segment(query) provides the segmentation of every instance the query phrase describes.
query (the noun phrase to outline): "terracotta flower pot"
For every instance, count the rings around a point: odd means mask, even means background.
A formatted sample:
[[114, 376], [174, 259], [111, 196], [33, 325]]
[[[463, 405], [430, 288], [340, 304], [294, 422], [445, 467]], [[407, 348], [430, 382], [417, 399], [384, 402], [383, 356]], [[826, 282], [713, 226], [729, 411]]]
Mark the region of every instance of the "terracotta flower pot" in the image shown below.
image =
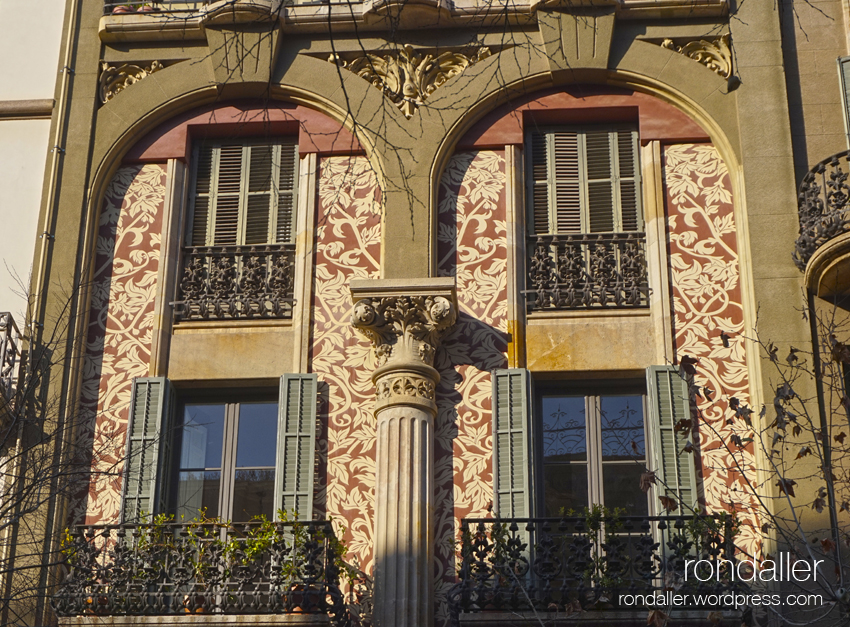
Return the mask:
[[133, 9], [129, 6], [125, 5], [120, 5], [113, 8], [112, 14], [119, 14], [134, 13]]

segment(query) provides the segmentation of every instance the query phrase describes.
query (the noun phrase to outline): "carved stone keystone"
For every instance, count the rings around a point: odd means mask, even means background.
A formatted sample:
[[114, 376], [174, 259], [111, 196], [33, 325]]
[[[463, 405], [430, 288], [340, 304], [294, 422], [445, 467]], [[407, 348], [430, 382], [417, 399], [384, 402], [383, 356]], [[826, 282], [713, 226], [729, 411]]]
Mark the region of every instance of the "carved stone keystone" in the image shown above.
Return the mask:
[[433, 457], [434, 419], [436, 415], [435, 389], [440, 377], [432, 363], [443, 335], [458, 319], [454, 278], [435, 279], [352, 281], [351, 291], [353, 303], [352, 325], [370, 340], [374, 349], [377, 366], [372, 376], [376, 389], [375, 415], [377, 423], [376, 482], [374, 549], [375, 557], [374, 624], [378, 627], [419, 627], [433, 624], [433, 604], [431, 568], [433, 553]]

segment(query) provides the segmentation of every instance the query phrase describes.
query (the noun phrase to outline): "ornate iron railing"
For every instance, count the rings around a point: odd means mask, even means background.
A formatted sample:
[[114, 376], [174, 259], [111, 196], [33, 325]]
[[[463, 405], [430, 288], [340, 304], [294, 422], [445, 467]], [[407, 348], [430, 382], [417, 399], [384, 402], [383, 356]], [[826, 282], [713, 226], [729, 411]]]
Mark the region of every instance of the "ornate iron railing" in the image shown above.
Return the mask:
[[0, 312], [0, 392], [7, 401], [11, 401], [15, 392], [20, 361], [20, 334], [11, 313], [7, 312]]
[[[736, 565], [733, 527], [730, 519], [701, 518], [696, 523], [690, 519], [671, 517], [621, 517], [593, 522], [585, 518], [541, 519], [462, 520], [459, 580], [449, 592], [449, 602], [456, 625], [461, 612], [522, 611], [645, 610], [647, 606], [635, 599], [622, 596], [657, 594], [672, 590], [681, 595], [690, 594], [687, 605], [694, 608], [699, 596], [747, 590], [744, 584], [731, 578], [730, 564], [721, 564], [722, 559]], [[701, 564], [700, 581], [692, 574], [685, 576], [686, 560], [708, 560]], [[719, 577], [707, 577], [709, 563]]]
[[850, 208], [847, 203], [850, 198], [850, 186], [847, 181], [850, 170], [850, 151], [844, 151], [820, 162], [807, 173], [800, 184], [798, 197], [799, 235], [795, 243], [795, 250], [792, 257], [799, 270], [804, 271], [809, 260], [817, 249], [826, 242], [850, 230]]
[[291, 245], [268, 245], [264, 246], [223, 246], [186, 248], [183, 253], [182, 278], [178, 287], [178, 299], [173, 303], [175, 321], [199, 319], [278, 318], [291, 318], [292, 313], [295, 257], [295, 247]]
[[609, 233], [604, 234], [547, 235], [530, 238], [527, 276], [526, 303], [529, 311], [540, 311], [562, 309], [616, 308], [633, 308], [648, 307], [648, 283], [644, 233]]
[[52, 607], [58, 616], [93, 615], [165, 615], [211, 613], [220, 614], [274, 614], [297, 613], [330, 614], [336, 625], [349, 625], [353, 621], [338, 583], [342, 566], [340, 551], [330, 521], [234, 524], [219, 523], [155, 524], [78, 526], [66, 539], [62, 551], [69, 571], [52, 600]]

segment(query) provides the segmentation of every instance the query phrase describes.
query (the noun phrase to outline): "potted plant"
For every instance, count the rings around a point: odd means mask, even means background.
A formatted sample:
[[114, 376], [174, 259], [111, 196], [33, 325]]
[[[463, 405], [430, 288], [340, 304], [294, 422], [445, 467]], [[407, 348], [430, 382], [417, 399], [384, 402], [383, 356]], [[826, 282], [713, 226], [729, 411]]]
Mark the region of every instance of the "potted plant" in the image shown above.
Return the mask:
[[120, 14], [124, 14], [136, 12], [128, 5], [119, 5], [112, 8], [112, 15]]

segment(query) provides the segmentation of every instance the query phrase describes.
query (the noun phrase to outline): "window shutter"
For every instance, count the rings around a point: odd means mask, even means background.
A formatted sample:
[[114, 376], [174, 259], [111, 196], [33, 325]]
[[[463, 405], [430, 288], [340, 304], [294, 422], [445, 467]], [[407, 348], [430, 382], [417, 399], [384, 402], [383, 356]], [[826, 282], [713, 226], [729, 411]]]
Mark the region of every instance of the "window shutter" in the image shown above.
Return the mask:
[[550, 233], [550, 176], [548, 162], [548, 135], [538, 132], [530, 133], [530, 144], [528, 172], [530, 173], [529, 180], [530, 211], [529, 222], [534, 235], [541, 235]]
[[137, 378], [133, 381], [131, 406], [128, 421], [121, 509], [121, 522], [135, 522], [140, 520], [143, 514], [150, 515], [165, 512], [167, 505], [167, 491], [165, 485], [165, 476], [170, 459], [170, 440], [169, 425], [174, 395], [172, 385], [165, 377], [151, 378]]
[[690, 418], [690, 405], [688, 395], [688, 382], [681, 377], [677, 368], [668, 366], [652, 366], [647, 371], [647, 379], [649, 398], [649, 416], [648, 423], [652, 445], [652, 461], [649, 469], [655, 471], [657, 477], [656, 494], [670, 497], [676, 500], [678, 508], [668, 513], [676, 515], [689, 515], [696, 508], [697, 502], [696, 476], [694, 454], [683, 452], [688, 439], [686, 434], [676, 432], [674, 426], [680, 420]]
[[275, 518], [278, 510], [283, 509], [290, 513], [296, 512], [301, 520], [312, 520], [313, 516], [312, 512], [314, 483], [314, 465], [317, 401], [317, 374], [289, 374], [281, 378], [278, 429], [277, 464], [275, 479]]
[[191, 199], [191, 213], [192, 217], [191, 226], [192, 230], [190, 241], [191, 246], [205, 246], [210, 236], [208, 230], [210, 219], [211, 191], [213, 188], [214, 164], [213, 148], [209, 146], [200, 146], [195, 153], [195, 159], [197, 164], [195, 176], [195, 189]]
[[643, 230], [643, 214], [640, 193], [640, 164], [638, 152], [638, 136], [637, 131], [625, 129], [616, 132], [616, 150], [619, 176], [617, 183], [619, 188], [614, 197], [619, 200], [620, 208], [620, 224], [616, 227], [623, 232], [637, 232]]
[[243, 145], [239, 145], [224, 145], [218, 148], [214, 152], [217, 157], [215, 196], [212, 233], [214, 239], [208, 244], [213, 245], [238, 244], [241, 185], [243, 175]]
[[534, 516], [533, 481], [533, 471], [534, 467], [530, 413], [530, 373], [524, 369], [502, 369], [492, 373], [494, 506], [497, 514], [503, 518], [527, 518]]
[[298, 151], [296, 142], [283, 142], [280, 147], [278, 182], [277, 188], [278, 192], [276, 217], [274, 222], [275, 236], [275, 243], [286, 244], [294, 243], [294, 230], [293, 226], [294, 210], [296, 206], [298, 158]]
[[298, 153], [296, 141], [283, 141], [278, 143], [262, 144], [247, 142], [216, 145], [203, 145], [196, 149], [195, 185], [191, 198], [191, 235], [188, 240], [191, 246], [258, 245], [273, 243], [290, 244], [293, 238], [293, 213], [296, 206]]
[[606, 131], [590, 131], [585, 134], [585, 152], [587, 181], [588, 231], [592, 233], [611, 232], [615, 231], [615, 195], [614, 156], [612, 152], [611, 141], [613, 133]]
[[848, 146], [850, 146], [850, 57], [840, 57], [838, 61], [841, 95], [844, 111], [845, 129], [848, 140]]
[[529, 133], [529, 223], [533, 229], [531, 235], [624, 232], [640, 232], [643, 227], [640, 193], [640, 175], [637, 131], [627, 128], [590, 129], [544, 131]]
[[275, 146], [269, 145], [252, 145], [245, 149], [249, 153], [248, 162], [248, 183], [244, 232], [244, 244], [265, 244], [271, 242], [270, 233], [270, 217], [273, 204], [272, 199], [274, 184], [273, 169]]

